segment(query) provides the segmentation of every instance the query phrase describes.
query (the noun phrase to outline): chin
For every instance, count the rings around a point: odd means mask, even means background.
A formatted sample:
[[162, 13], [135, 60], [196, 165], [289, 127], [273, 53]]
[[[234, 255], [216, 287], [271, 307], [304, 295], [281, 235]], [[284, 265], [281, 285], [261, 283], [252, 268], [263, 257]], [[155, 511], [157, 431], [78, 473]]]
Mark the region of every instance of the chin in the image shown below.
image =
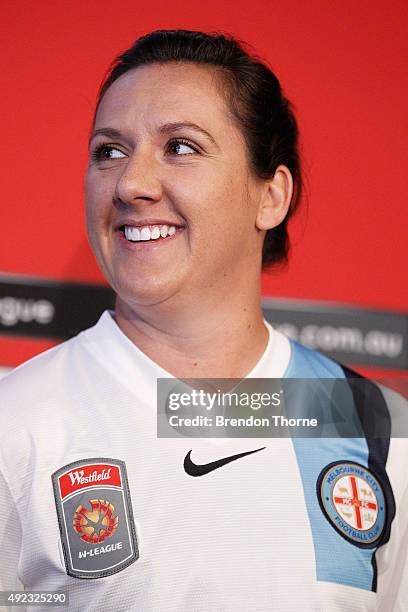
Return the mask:
[[150, 279], [145, 277], [134, 279], [129, 278], [117, 280], [112, 285], [118, 297], [123, 303], [127, 304], [132, 308], [139, 306], [153, 306], [164, 302], [169, 299], [177, 292], [178, 284], [174, 279], [155, 277]]

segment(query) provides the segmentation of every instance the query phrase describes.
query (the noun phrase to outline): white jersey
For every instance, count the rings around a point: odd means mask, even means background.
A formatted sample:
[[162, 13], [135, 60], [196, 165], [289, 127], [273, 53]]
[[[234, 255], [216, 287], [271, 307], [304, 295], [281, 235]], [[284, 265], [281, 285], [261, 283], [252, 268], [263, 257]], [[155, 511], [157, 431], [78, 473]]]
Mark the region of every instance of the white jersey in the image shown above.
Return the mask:
[[[392, 438], [386, 448], [375, 449], [364, 440], [205, 438], [157, 438], [156, 379], [172, 377], [139, 350], [121, 331], [108, 311], [95, 326], [19, 367], [0, 382], [0, 590], [67, 591], [70, 611], [90, 610], [164, 612], [338, 612], [402, 612], [408, 609], [407, 547], [408, 539], [407, 440]], [[338, 364], [291, 341], [267, 324], [270, 336], [266, 351], [248, 377], [263, 378], [345, 376]], [[194, 474], [191, 467], [201, 466], [204, 472]]]

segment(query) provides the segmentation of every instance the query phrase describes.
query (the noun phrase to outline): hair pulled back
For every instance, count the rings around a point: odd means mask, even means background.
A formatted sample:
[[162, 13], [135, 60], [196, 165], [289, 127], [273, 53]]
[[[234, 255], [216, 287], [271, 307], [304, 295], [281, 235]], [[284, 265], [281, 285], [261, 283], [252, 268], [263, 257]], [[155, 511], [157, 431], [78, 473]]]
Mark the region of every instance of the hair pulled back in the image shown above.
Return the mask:
[[261, 60], [245, 51], [244, 44], [228, 34], [210, 33], [186, 30], [156, 30], [136, 40], [132, 46], [116, 58], [99, 91], [97, 109], [108, 88], [121, 76], [130, 70], [147, 64], [175, 62], [189, 62], [197, 64], [207, 64], [218, 68], [223, 77], [223, 92], [231, 112], [243, 134], [246, 143], [249, 162], [255, 175], [264, 179], [272, 178], [278, 166], [283, 163], [291, 172], [294, 183], [294, 192], [287, 216], [278, 226], [266, 232], [263, 246], [262, 261], [263, 267], [287, 261], [289, 248], [287, 225], [290, 217], [298, 207], [302, 189], [301, 166], [298, 148], [298, 127], [291, 103], [284, 97], [278, 78]]

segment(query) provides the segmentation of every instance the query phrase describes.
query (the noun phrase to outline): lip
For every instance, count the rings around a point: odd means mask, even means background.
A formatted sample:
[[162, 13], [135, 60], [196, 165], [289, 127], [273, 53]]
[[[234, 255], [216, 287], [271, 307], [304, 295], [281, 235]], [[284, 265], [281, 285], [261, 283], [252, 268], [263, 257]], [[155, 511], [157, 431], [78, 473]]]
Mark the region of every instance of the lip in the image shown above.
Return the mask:
[[114, 227], [115, 231], [119, 229], [124, 226], [135, 227], [139, 227], [157, 225], [162, 225], [173, 226], [177, 228], [184, 228], [184, 225], [179, 222], [173, 221], [166, 219], [151, 218], [137, 219], [124, 218], [115, 223]]

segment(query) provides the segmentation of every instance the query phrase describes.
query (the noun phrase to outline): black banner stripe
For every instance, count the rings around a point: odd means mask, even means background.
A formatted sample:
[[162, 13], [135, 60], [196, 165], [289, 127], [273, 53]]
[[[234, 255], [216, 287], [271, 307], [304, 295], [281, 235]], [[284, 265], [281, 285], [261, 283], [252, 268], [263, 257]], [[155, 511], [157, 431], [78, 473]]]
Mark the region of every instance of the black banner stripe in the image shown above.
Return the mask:
[[[274, 298], [263, 298], [264, 317], [277, 328], [301, 343], [322, 352], [343, 363], [408, 371], [408, 314], [349, 306], [327, 302]], [[57, 281], [33, 277], [2, 274], [0, 278], [0, 334], [6, 335], [63, 340], [71, 337], [95, 323], [103, 311], [114, 307], [114, 292], [107, 286]]]

